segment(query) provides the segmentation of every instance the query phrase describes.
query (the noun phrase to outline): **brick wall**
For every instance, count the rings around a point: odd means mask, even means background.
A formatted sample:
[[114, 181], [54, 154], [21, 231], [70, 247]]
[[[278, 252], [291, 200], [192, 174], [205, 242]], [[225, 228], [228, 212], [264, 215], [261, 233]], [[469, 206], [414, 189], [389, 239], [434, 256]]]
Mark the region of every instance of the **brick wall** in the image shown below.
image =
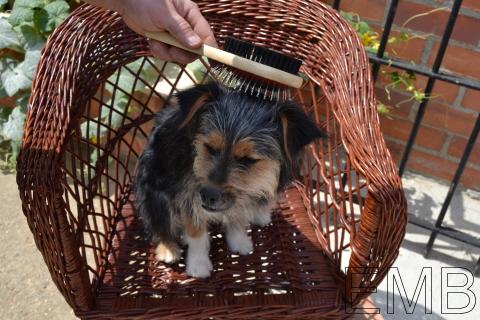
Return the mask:
[[[437, 80], [418, 135], [406, 169], [448, 181], [452, 179], [480, 108], [480, 92]], [[400, 0], [393, 28], [392, 36], [401, 31], [420, 36], [408, 42], [387, 47], [390, 56], [396, 56], [416, 64], [431, 66], [439, 46], [440, 39], [448, 19], [452, 0]], [[464, 0], [441, 68], [474, 79], [480, 79], [480, 0]], [[398, 107], [393, 107], [389, 116], [380, 116], [383, 133], [393, 155], [397, 161], [401, 156], [418, 108], [418, 103], [409, 101], [410, 96], [402, 91], [391, 91], [391, 101], [388, 101], [380, 80], [378, 84], [377, 97], [386, 104], [393, 105], [400, 103]], [[357, 13], [375, 29], [380, 32], [388, 9], [389, 0], [342, 0], [340, 10]], [[461, 180], [462, 185], [469, 188], [480, 189], [480, 142], [477, 141]], [[423, 90], [428, 78], [417, 75], [417, 86]], [[447, 8], [414, 18], [408, 22], [411, 17], [442, 7]]]

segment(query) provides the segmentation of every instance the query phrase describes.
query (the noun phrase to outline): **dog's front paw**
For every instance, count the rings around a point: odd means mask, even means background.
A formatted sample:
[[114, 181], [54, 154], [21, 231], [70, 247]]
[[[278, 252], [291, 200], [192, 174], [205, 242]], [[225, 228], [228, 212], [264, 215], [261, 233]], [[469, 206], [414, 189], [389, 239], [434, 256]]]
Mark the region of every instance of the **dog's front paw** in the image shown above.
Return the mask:
[[246, 255], [253, 251], [253, 244], [251, 240], [246, 233], [242, 230], [227, 230], [226, 238], [229, 249], [233, 252], [238, 253], [242, 255]]
[[191, 257], [187, 263], [186, 269], [186, 273], [190, 276], [198, 278], [205, 278], [210, 276], [210, 272], [213, 270], [213, 266], [208, 256], [204, 257], [196, 256], [198, 257]]
[[162, 261], [166, 263], [173, 263], [177, 261], [178, 261], [181, 256], [181, 249], [175, 244], [171, 244], [161, 243], [156, 247], [155, 252], [157, 261]]
[[259, 212], [254, 215], [252, 221], [253, 224], [262, 227], [264, 227], [271, 223], [271, 212], [269, 211], [265, 211], [267, 212]]

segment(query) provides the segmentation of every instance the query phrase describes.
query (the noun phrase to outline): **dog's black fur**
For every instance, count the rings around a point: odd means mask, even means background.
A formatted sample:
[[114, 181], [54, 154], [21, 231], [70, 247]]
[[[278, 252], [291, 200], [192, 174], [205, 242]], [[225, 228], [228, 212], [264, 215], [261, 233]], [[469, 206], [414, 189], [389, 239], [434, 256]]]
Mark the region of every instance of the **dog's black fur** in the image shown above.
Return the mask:
[[[313, 140], [324, 136], [311, 119], [292, 101], [282, 102], [272, 102], [255, 99], [240, 93], [230, 91], [214, 83], [199, 85], [176, 94], [177, 105], [168, 106], [156, 116], [156, 126], [144, 151], [139, 160], [135, 185], [137, 212], [143, 222], [146, 235], [154, 243], [161, 241], [177, 241], [181, 232], [177, 232], [172, 226], [175, 210], [172, 206], [172, 201], [187, 187], [182, 184], [186, 175], [191, 174], [196, 152], [193, 142], [197, 133], [206, 133], [213, 128], [218, 129], [225, 136], [225, 140], [232, 143], [248, 136], [255, 144], [256, 151], [268, 159], [278, 160], [281, 165], [278, 188], [282, 188], [297, 175], [298, 167], [296, 160], [302, 148]], [[235, 167], [247, 170], [252, 159], [235, 159], [218, 160], [209, 178], [223, 180], [228, 179], [229, 170]], [[192, 107], [205, 93], [209, 97], [205, 104], [195, 113], [187, 125], [180, 127], [187, 117], [191, 117]], [[262, 199], [257, 199], [261, 205]]]

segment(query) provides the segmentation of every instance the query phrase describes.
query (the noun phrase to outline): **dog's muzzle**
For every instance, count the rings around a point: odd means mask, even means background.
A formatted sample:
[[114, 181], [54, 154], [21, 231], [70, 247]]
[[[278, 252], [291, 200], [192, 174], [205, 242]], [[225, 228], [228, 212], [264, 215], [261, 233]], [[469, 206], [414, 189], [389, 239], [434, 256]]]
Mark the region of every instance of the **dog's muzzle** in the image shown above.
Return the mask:
[[205, 210], [215, 212], [227, 210], [229, 208], [233, 205], [233, 198], [231, 195], [224, 193], [220, 190], [216, 188], [212, 187], [202, 187], [199, 192], [201, 197], [202, 202], [202, 206]]

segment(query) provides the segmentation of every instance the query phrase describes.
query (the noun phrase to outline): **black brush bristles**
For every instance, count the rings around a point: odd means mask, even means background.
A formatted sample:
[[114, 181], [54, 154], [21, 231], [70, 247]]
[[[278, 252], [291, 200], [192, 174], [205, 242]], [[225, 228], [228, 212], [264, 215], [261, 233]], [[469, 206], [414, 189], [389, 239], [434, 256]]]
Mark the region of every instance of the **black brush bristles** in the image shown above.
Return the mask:
[[[217, 64], [212, 69], [216, 77], [223, 85], [236, 91], [242, 91], [252, 96], [267, 100], [275, 100], [280, 101], [290, 99], [290, 88], [282, 84], [221, 64]], [[229, 37], [225, 38], [224, 50], [247, 59], [293, 74], [297, 74], [302, 64], [301, 60], [287, 56], [276, 51], [255, 45], [251, 43]]]

